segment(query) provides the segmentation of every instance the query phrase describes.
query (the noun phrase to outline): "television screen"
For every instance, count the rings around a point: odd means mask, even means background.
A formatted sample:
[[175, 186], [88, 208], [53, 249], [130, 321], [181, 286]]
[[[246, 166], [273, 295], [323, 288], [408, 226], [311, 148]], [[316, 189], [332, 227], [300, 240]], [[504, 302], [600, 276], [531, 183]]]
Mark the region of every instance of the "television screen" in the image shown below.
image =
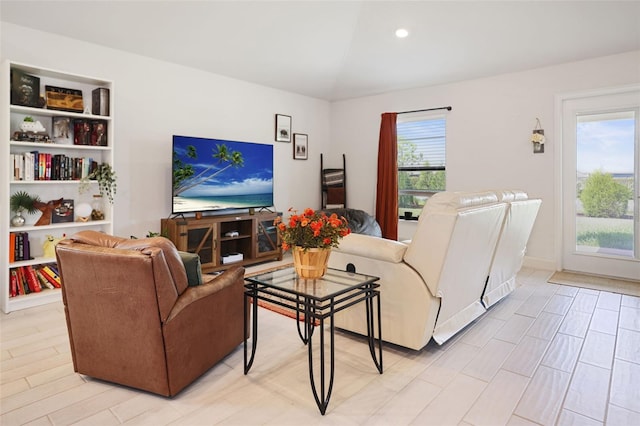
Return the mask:
[[215, 211], [226, 209], [238, 209], [268, 207], [273, 206], [273, 145], [264, 144], [173, 135], [173, 146], [172, 213]]

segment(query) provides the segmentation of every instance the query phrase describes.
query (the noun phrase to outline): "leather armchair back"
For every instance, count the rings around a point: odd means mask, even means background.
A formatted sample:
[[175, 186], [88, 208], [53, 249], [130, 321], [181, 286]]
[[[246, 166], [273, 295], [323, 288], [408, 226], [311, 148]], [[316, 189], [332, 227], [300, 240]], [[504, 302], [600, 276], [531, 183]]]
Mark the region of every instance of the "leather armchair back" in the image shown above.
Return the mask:
[[55, 249], [62, 280], [63, 300], [75, 371], [90, 376], [168, 396], [174, 395], [235, 348], [243, 339], [243, 267], [234, 268], [216, 277], [209, 276], [203, 285], [189, 288], [186, 283], [186, 274], [176, 249], [170, 241], [162, 237], [134, 240], [110, 236], [93, 231], [83, 231], [59, 243]]

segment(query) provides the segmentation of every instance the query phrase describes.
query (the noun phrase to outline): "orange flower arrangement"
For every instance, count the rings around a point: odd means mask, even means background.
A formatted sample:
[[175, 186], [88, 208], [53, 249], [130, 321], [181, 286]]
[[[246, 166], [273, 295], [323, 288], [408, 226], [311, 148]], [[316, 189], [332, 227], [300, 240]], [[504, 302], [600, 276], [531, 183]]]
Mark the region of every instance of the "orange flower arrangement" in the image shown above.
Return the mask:
[[288, 250], [293, 246], [297, 246], [304, 249], [315, 248], [326, 248], [337, 247], [341, 238], [351, 233], [347, 225], [347, 220], [343, 217], [339, 217], [334, 213], [328, 216], [323, 212], [317, 212], [310, 208], [306, 208], [302, 214], [297, 214], [297, 211], [290, 208], [288, 212], [291, 212], [288, 223], [284, 223], [279, 215], [275, 220], [274, 224], [277, 228], [282, 241], [282, 250]]

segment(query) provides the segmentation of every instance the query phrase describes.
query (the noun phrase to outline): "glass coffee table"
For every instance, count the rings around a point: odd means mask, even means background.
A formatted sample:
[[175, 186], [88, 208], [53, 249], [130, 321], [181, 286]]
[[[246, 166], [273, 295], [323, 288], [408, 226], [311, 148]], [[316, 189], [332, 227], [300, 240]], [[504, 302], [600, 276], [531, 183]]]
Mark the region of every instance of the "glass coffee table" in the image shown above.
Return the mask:
[[[245, 308], [244, 375], [248, 373], [254, 361], [258, 338], [258, 300], [263, 300], [291, 311], [295, 316], [299, 336], [308, 349], [310, 385], [320, 412], [324, 415], [327, 408], [333, 387], [335, 368], [335, 336], [334, 315], [345, 309], [356, 309], [355, 305], [363, 303], [366, 313], [368, 346], [374, 363], [379, 373], [383, 374], [380, 299], [378, 277], [343, 271], [329, 268], [323, 278], [313, 279], [299, 278], [292, 266], [282, 269], [245, 278]], [[314, 366], [312, 341], [314, 334], [319, 334], [319, 390], [314, 375]], [[329, 343], [329, 376], [325, 378], [325, 321], [328, 321]], [[251, 315], [251, 349], [249, 355], [248, 344], [248, 328]], [[248, 303], [250, 298], [252, 302], [251, 308]]]

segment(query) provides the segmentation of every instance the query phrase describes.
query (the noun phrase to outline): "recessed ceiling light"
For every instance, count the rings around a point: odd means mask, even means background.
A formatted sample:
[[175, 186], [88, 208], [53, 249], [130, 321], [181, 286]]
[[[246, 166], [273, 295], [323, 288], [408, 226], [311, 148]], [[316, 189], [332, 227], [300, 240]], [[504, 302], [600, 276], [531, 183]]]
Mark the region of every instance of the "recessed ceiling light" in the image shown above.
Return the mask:
[[408, 36], [409, 34], [407, 30], [403, 28], [398, 28], [395, 33], [396, 37], [400, 38], [404, 38]]

